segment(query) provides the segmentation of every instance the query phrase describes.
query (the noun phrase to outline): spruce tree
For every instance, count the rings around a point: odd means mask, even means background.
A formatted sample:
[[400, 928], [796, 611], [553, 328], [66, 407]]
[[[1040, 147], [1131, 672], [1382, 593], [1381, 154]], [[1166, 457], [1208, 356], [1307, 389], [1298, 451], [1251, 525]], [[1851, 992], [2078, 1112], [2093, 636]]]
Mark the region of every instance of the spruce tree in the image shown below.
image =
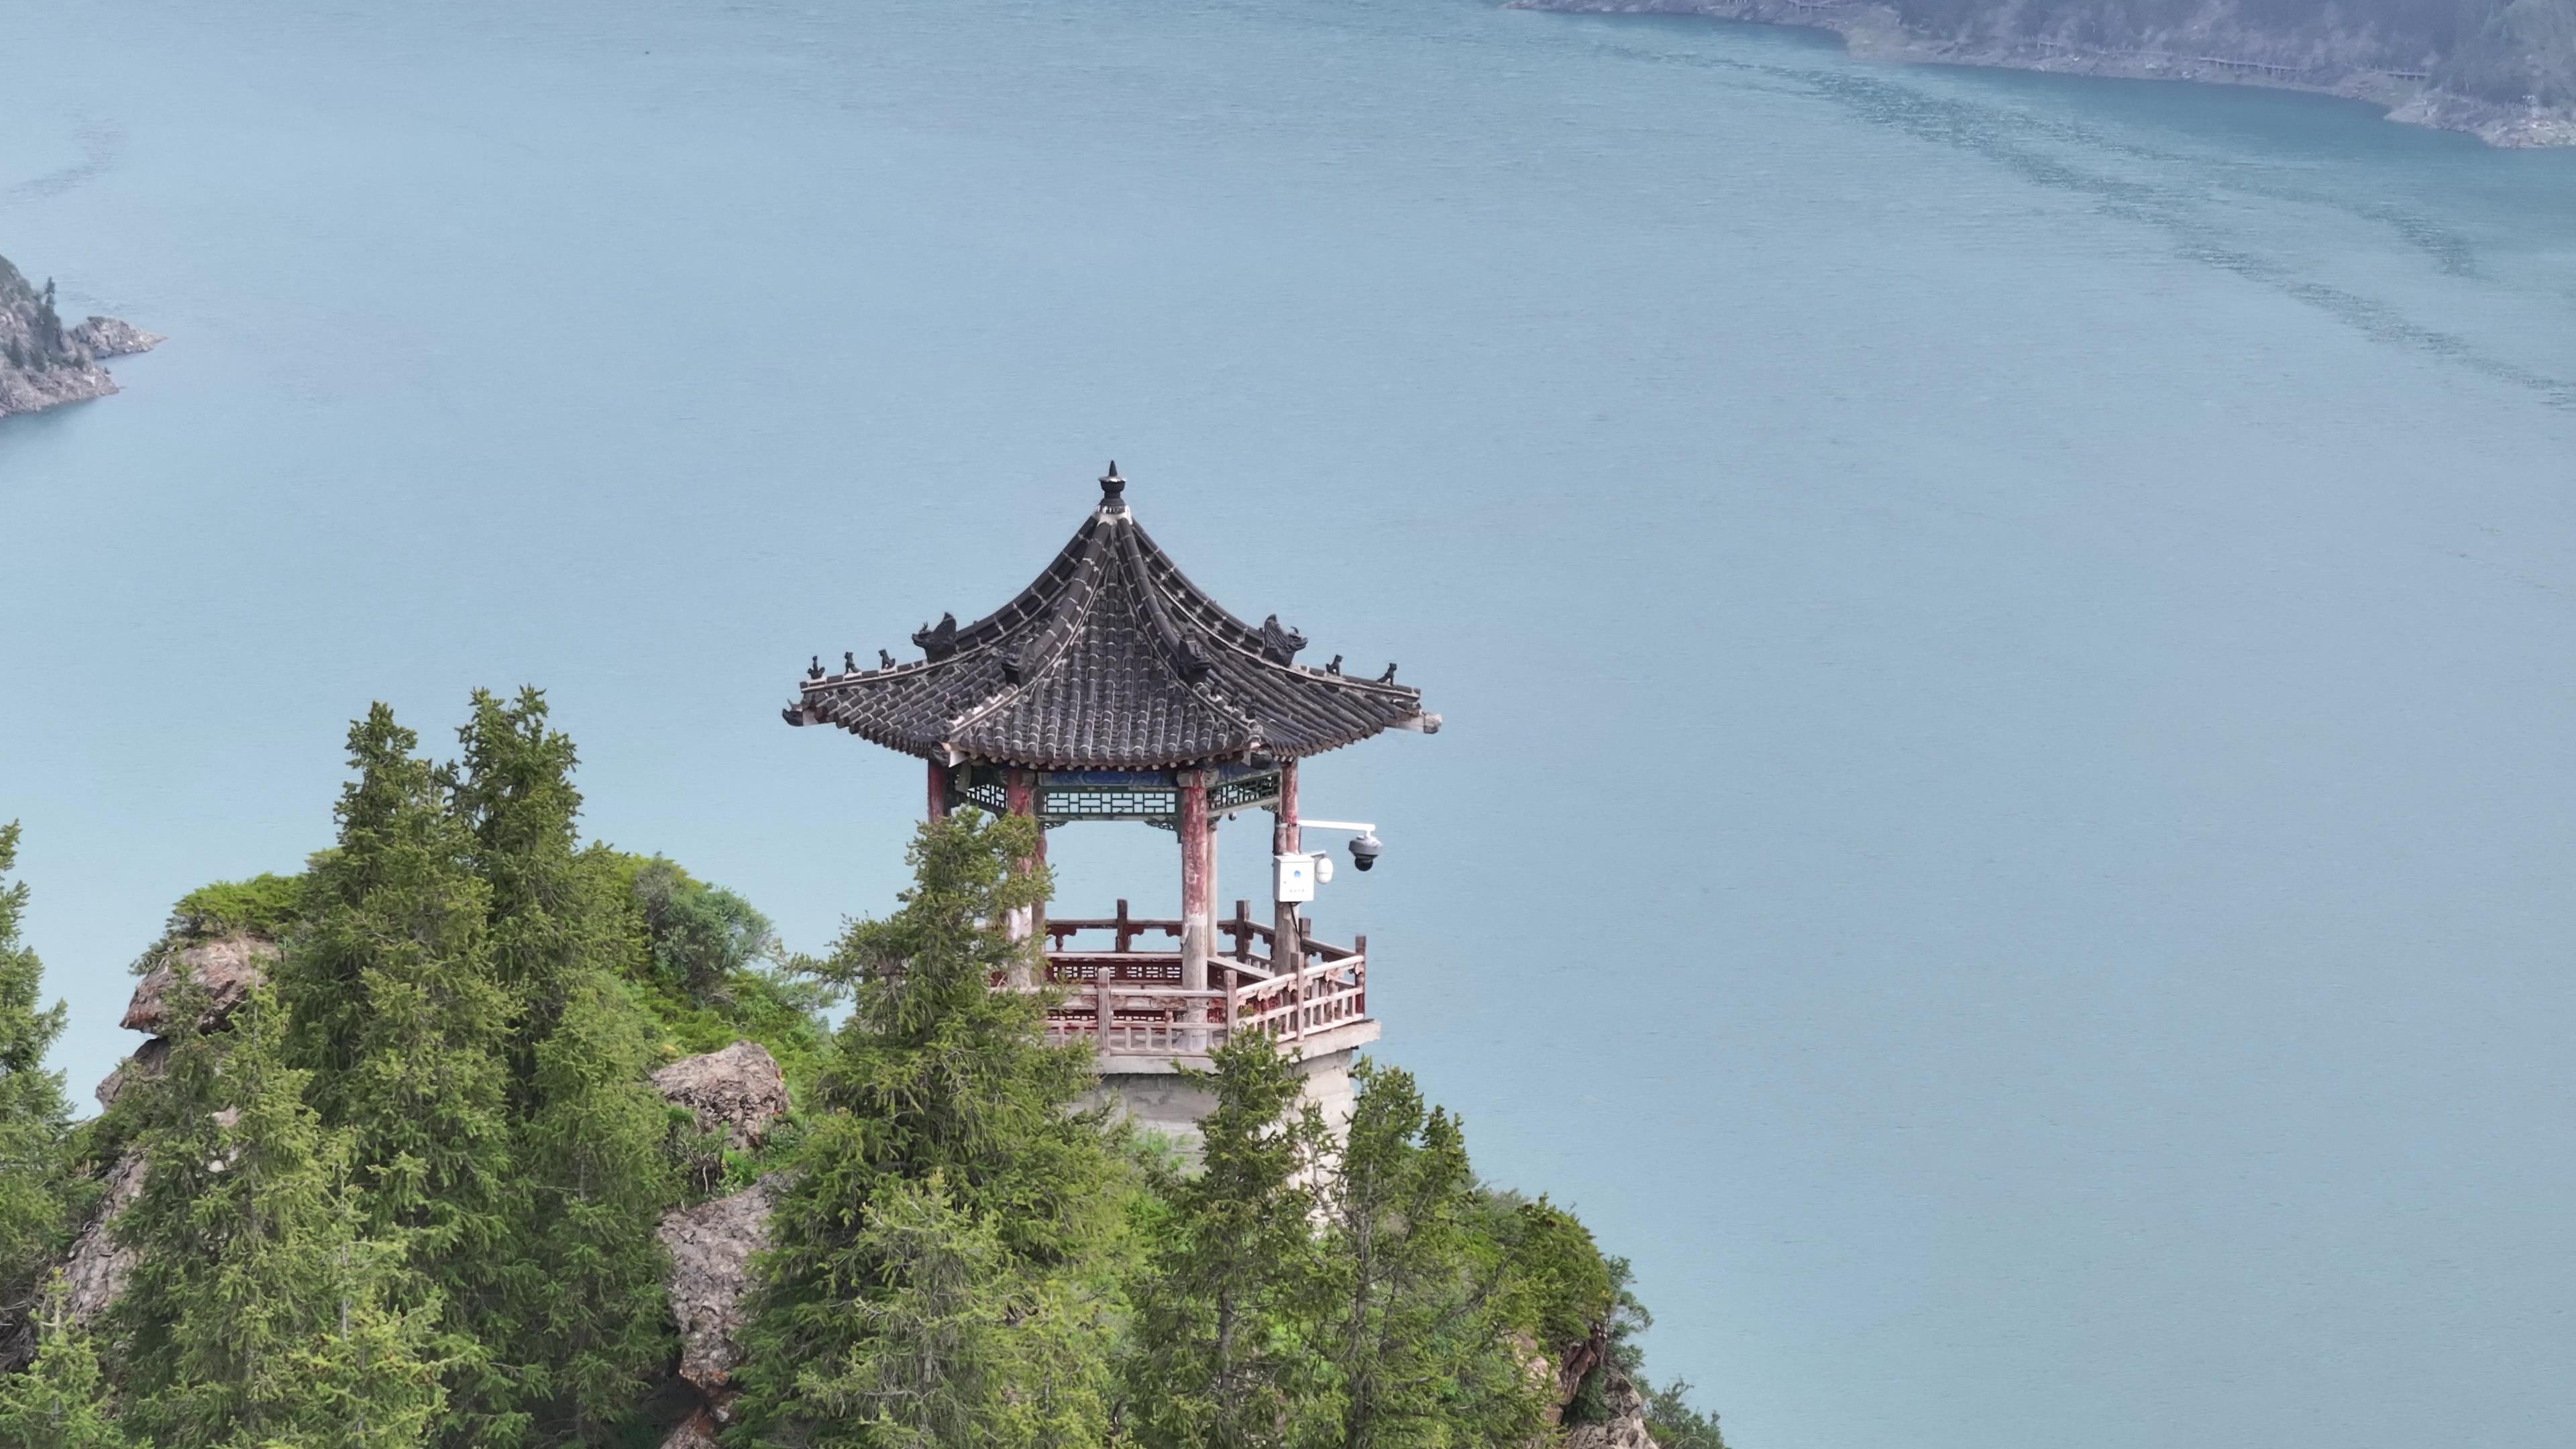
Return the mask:
[[595, 969], [576, 976], [554, 1030], [537, 1049], [536, 1114], [524, 1127], [522, 1155], [532, 1175], [524, 1187], [534, 1208], [528, 1252], [532, 1273], [520, 1354], [527, 1375], [535, 1429], [547, 1443], [599, 1443], [643, 1399], [652, 1373], [669, 1357], [672, 1336], [663, 1283], [667, 1260], [655, 1234], [662, 1211], [679, 1196], [675, 1172], [666, 1152], [668, 1111], [658, 1096], [641, 1087], [651, 1061], [639, 1014], [613, 979]]
[[1101, 1435], [1108, 1341], [1098, 1279], [1118, 1225], [1123, 1176], [1094, 1116], [1073, 1110], [1093, 1081], [1087, 1052], [1047, 1044], [1040, 995], [992, 988], [1031, 963], [1034, 945], [1003, 932], [1011, 910], [1043, 898], [1043, 873], [1015, 873], [1011, 864], [1034, 853], [1034, 821], [964, 817], [925, 824], [909, 853], [917, 878], [893, 916], [854, 925], [838, 944], [829, 969], [854, 989], [853, 1006], [818, 1077], [797, 1174], [774, 1214], [730, 1444], [869, 1449], [881, 1444], [1083, 1445]]
[[1326, 1278], [1313, 1227], [1317, 1201], [1311, 1185], [1329, 1139], [1318, 1110], [1302, 1098], [1302, 1077], [1271, 1037], [1240, 1035], [1214, 1053], [1216, 1107], [1202, 1123], [1202, 1170], [1168, 1190], [1168, 1210], [1136, 1295], [1136, 1351], [1128, 1367], [1130, 1414], [1136, 1440], [1150, 1449], [1285, 1449], [1330, 1440], [1340, 1408], [1319, 1330]]
[[1325, 1315], [1320, 1338], [1340, 1389], [1342, 1449], [1417, 1449], [1529, 1442], [1540, 1430], [1540, 1397], [1511, 1350], [1513, 1299], [1499, 1245], [1471, 1230], [1479, 1202], [1459, 1123], [1443, 1109], [1428, 1109], [1410, 1073], [1364, 1061], [1352, 1072], [1357, 1092], [1344, 1146], [1320, 1180]]
[[418, 738], [379, 703], [348, 734], [352, 778], [338, 803], [338, 847], [317, 857], [301, 900], [309, 923], [281, 962], [280, 995], [291, 1016], [291, 1061], [312, 1075], [312, 1096], [325, 1124], [348, 1133], [351, 1171], [361, 1189], [371, 1234], [400, 1234], [420, 1275], [445, 1303], [443, 1356], [452, 1372], [450, 1413], [507, 1444], [524, 1426], [513, 1405], [518, 1392], [491, 1351], [515, 1324], [503, 1274], [518, 1230], [506, 1059], [514, 1002], [495, 980], [488, 929], [489, 890], [472, 868], [473, 841], [438, 770], [414, 753]]
[[64, 1236], [69, 1111], [61, 1073], [44, 1069], [44, 1057], [65, 1026], [65, 1007], [41, 1008], [42, 967], [37, 955], [21, 941], [21, 922], [30, 893], [25, 883], [6, 879], [15, 868], [20, 828], [15, 822], [0, 827], [0, 1308], [13, 1318], [33, 1308], [44, 1270]]
[[112, 1412], [111, 1400], [90, 1335], [71, 1321], [68, 1288], [58, 1273], [51, 1281], [40, 1319], [37, 1357], [27, 1369], [0, 1380], [0, 1449], [127, 1449], [128, 1443]]
[[1067, 1279], [1029, 1272], [1011, 1261], [995, 1222], [976, 1219], [953, 1202], [940, 1173], [924, 1179], [888, 1177], [867, 1201], [855, 1246], [877, 1263], [878, 1281], [850, 1309], [860, 1328], [839, 1359], [804, 1366], [797, 1385], [806, 1416], [824, 1427], [815, 1444], [856, 1443], [875, 1449], [950, 1449], [954, 1446], [1039, 1449], [1107, 1443], [1109, 1430], [1098, 1370], [1099, 1335], [1093, 1312]]
[[284, 1065], [271, 995], [255, 992], [220, 1034], [199, 1029], [203, 990], [184, 977], [174, 995], [172, 1045], [164, 1077], [134, 1088], [145, 1184], [113, 1229], [137, 1256], [129, 1284], [109, 1315], [132, 1431], [159, 1449], [415, 1449], [443, 1402], [434, 1347], [436, 1294], [411, 1280], [400, 1239], [370, 1235], [347, 1174], [348, 1138], [324, 1128], [304, 1099], [307, 1073]]
[[458, 730], [463, 759], [452, 774], [460, 816], [469, 831], [472, 868], [488, 886], [491, 945], [497, 976], [516, 1001], [520, 1020], [511, 1051], [515, 1076], [523, 1098], [533, 1090], [537, 1044], [547, 1036], [570, 993], [572, 976], [602, 947], [595, 935], [606, 925], [591, 894], [595, 884], [577, 864], [577, 824], [581, 798], [571, 779], [578, 755], [569, 736], [548, 727], [548, 709], [541, 692], [529, 687], [508, 703], [485, 689], [474, 692], [470, 722]]
[[488, 888], [488, 930], [497, 979], [512, 997], [515, 1029], [507, 1051], [520, 1186], [510, 1328], [488, 1340], [518, 1380], [512, 1415], [458, 1424], [450, 1442], [513, 1447], [529, 1423], [576, 1442], [598, 1443], [668, 1355], [668, 1315], [662, 1284], [665, 1262], [652, 1228], [677, 1195], [677, 1181], [664, 1153], [666, 1111], [648, 1081], [647, 1022], [620, 983], [638, 943], [627, 922], [632, 908], [608, 855], [577, 850], [580, 795], [571, 779], [578, 756], [569, 737], [550, 728], [543, 694], [527, 688], [509, 702], [479, 690], [460, 738], [463, 759], [451, 777], [473, 868]]

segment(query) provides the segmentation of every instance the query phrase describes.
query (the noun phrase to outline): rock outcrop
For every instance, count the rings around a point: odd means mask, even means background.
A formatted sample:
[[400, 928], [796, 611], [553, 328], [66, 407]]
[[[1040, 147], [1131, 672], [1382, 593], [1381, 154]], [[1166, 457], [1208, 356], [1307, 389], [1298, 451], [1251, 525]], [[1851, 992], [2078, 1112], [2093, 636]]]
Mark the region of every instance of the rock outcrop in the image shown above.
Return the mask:
[[163, 339], [115, 319], [95, 316], [79, 326], [65, 328], [56, 311], [52, 283], [37, 289], [5, 259], [0, 259], [0, 417], [113, 394], [118, 386], [99, 362], [100, 357], [143, 351]]
[[1526, 1336], [1515, 1335], [1513, 1347], [1524, 1355], [1530, 1375], [1551, 1398], [1544, 1417], [1551, 1429], [1562, 1425], [1565, 1415], [1572, 1410], [1588, 1378], [1600, 1377], [1600, 1403], [1609, 1415], [1606, 1419], [1578, 1424], [1567, 1429], [1561, 1440], [1550, 1440], [1555, 1449], [1661, 1449], [1650, 1430], [1644, 1395], [1611, 1357], [1607, 1324], [1596, 1324], [1589, 1335], [1551, 1356]]
[[669, 1102], [691, 1109], [702, 1131], [723, 1134], [728, 1145], [738, 1148], [756, 1147], [765, 1139], [772, 1123], [788, 1110], [789, 1100], [782, 1068], [765, 1048], [749, 1040], [738, 1040], [726, 1049], [680, 1060], [652, 1074], [651, 1083]]
[[1645, 1399], [1632, 1381], [1613, 1366], [1604, 1370], [1603, 1400], [1611, 1415], [1606, 1421], [1577, 1425], [1567, 1432], [1560, 1449], [1661, 1449], [1648, 1428]]
[[151, 1037], [95, 1089], [101, 1107], [110, 1106], [133, 1082], [158, 1077], [164, 1068], [169, 1054], [170, 998], [177, 987], [182, 968], [209, 992], [209, 1000], [199, 1019], [200, 1030], [220, 1030], [243, 1001], [263, 984], [280, 951], [274, 942], [260, 936], [239, 933], [186, 945], [165, 956], [140, 980], [120, 1025], [126, 1029], [151, 1033]]
[[198, 1023], [200, 1030], [218, 1030], [242, 1001], [266, 981], [268, 968], [281, 955], [277, 945], [263, 936], [236, 934], [183, 946], [154, 966], [138, 985], [119, 1026], [158, 1037], [166, 1035], [170, 1022], [170, 996], [177, 988], [180, 971], [186, 970], [211, 997]]
[[716, 1435], [719, 1427], [703, 1412], [693, 1414], [673, 1429], [662, 1445], [662, 1449], [720, 1449]]
[[731, 1376], [743, 1357], [738, 1338], [750, 1283], [750, 1259], [766, 1244], [770, 1219], [785, 1181], [774, 1173], [739, 1193], [668, 1214], [657, 1233], [670, 1258], [669, 1297], [683, 1343], [678, 1375], [703, 1395], [708, 1415], [721, 1424], [734, 1391]]
[[102, 1109], [111, 1106], [133, 1082], [158, 1078], [166, 1068], [171, 1045], [167, 1038], [156, 1037], [146, 1042], [99, 1083], [94, 1093]]
[[144, 331], [118, 319], [91, 314], [82, 324], [68, 330], [68, 338], [100, 358], [136, 354], [147, 351], [166, 339], [162, 335]]
[[114, 1218], [141, 1194], [146, 1167], [140, 1154], [131, 1150], [116, 1163], [107, 1180], [106, 1192], [70, 1248], [62, 1267], [68, 1290], [68, 1309], [75, 1324], [88, 1327], [120, 1297], [134, 1264], [134, 1250], [118, 1242], [111, 1228]]
[[[189, 943], [165, 954], [139, 982], [120, 1025], [154, 1034], [95, 1089], [102, 1106], [112, 1105], [134, 1082], [160, 1076], [172, 1047], [165, 1032], [172, 1023], [172, 997], [183, 969], [206, 987], [210, 996], [199, 1017], [200, 1030], [220, 1030], [243, 1001], [263, 984], [280, 951], [273, 941], [255, 934], [239, 933]], [[75, 1322], [86, 1327], [117, 1300], [133, 1267], [133, 1253], [114, 1238], [113, 1221], [141, 1193], [146, 1168], [140, 1153], [129, 1150], [107, 1171], [104, 1194], [59, 1264], [69, 1291], [69, 1309]], [[34, 1351], [31, 1321], [0, 1328], [0, 1372], [15, 1369]], [[217, 1124], [229, 1130], [238, 1120], [237, 1108], [216, 1113]]]

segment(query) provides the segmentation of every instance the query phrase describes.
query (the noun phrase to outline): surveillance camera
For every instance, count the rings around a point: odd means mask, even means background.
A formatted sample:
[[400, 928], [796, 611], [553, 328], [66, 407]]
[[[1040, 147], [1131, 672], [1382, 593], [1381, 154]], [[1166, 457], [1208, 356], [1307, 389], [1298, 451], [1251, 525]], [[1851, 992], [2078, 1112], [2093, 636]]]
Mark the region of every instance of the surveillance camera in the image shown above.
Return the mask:
[[1371, 870], [1382, 850], [1382, 842], [1372, 833], [1365, 833], [1351, 840], [1349, 848], [1356, 868], [1363, 872]]

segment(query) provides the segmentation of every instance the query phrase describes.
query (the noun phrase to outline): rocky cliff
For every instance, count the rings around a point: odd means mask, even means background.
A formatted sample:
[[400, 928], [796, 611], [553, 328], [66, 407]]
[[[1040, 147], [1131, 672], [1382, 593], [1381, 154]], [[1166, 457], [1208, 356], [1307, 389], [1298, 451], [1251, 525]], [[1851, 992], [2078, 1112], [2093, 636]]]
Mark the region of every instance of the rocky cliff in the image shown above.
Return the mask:
[[2456, 6], [2419, 6], [2408, 0], [2366, 0], [2350, 9], [2292, 0], [1850, 0], [1510, 0], [1511, 8], [1570, 13], [1702, 14], [1715, 18], [1826, 29], [1842, 35], [1855, 55], [2111, 77], [2257, 85], [2337, 95], [2386, 107], [2394, 120], [2473, 134], [2491, 145], [2512, 148], [2576, 145], [2576, 0], [2464, 0]]
[[55, 308], [53, 284], [34, 287], [7, 259], [0, 259], [0, 417], [108, 395], [119, 389], [99, 361], [103, 358], [145, 351], [164, 339], [116, 319], [92, 316], [77, 326], [65, 327]]

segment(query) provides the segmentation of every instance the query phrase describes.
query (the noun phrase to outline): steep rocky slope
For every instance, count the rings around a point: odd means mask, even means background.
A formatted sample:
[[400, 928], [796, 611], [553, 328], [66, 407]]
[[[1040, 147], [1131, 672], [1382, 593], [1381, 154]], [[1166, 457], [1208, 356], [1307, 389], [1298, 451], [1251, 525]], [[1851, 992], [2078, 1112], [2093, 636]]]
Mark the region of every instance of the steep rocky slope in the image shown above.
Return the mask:
[[4, 258], [0, 258], [0, 417], [108, 395], [119, 390], [99, 359], [144, 351], [164, 339], [116, 319], [92, 316], [79, 325], [66, 327], [56, 312], [52, 282], [37, 287]]
[[2576, 145], [2576, 0], [2370, 0], [2347, 6], [2312, 0], [1788, 0], [1510, 0], [1513, 8], [1575, 13], [1687, 14], [1833, 30], [1860, 55], [2090, 75], [2260, 85], [2333, 94], [2386, 106], [2394, 120], [2465, 132], [2503, 148]]

